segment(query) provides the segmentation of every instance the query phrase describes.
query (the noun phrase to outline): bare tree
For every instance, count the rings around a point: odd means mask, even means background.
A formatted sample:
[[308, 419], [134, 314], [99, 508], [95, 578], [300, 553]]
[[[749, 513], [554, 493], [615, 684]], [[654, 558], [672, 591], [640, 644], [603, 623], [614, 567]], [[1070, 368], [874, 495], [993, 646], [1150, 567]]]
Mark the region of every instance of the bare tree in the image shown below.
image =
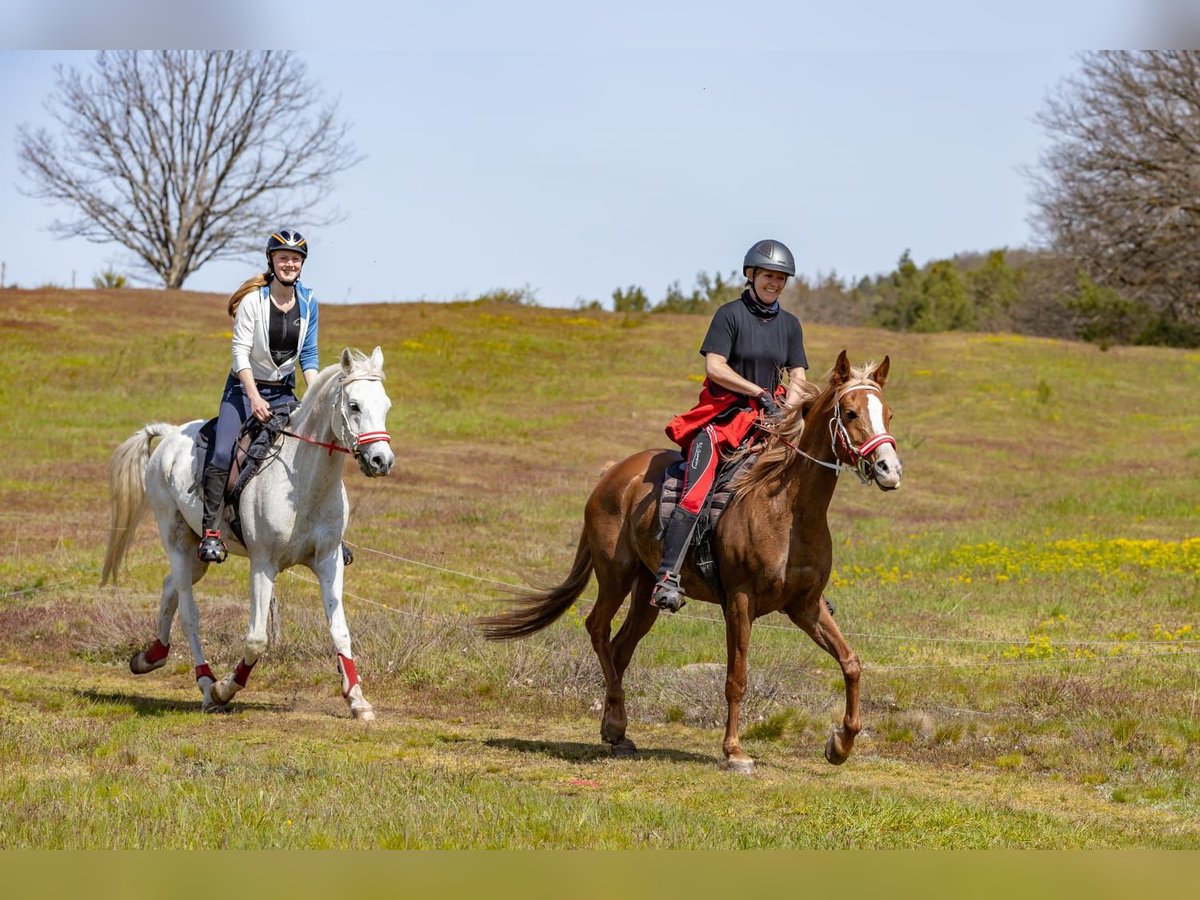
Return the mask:
[[334, 177], [360, 161], [346, 138], [347, 126], [336, 122], [337, 103], [317, 105], [302, 62], [283, 51], [129, 51], [98, 54], [91, 77], [58, 67], [58, 92], [46, 104], [62, 131], [61, 144], [44, 129], [17, 131], [21, 173], [34, 184], [29, 194], [74, 207], [75, 219], [54, 222], [50, 230], [59, 237], [82, 237], [97, 243], [116, 243], [132, 251], [139, 266], [161, 279], [166, 288], [180, 288], [188, 277], [212, 259], [239, 257], [262, 247], [265, 234], [283, 224], [325, 224], [337, 215], [315, 219], [311, 209], [330, 191]]
[[1196, 295], [1200, 285], [1200, 54], [1186, 51], [1119, 52], [1107, 51], [1082, 54], [1080, 73], [1065, 80], [1036, 118], [1055, 142], [1040, 160], [1041, 171], [1034, 174], [1035, 225], [1056, 252], [1070, 258], [1094, 280], [1152, 309], [1163, 321], [1194, 330], [1200, 320]]

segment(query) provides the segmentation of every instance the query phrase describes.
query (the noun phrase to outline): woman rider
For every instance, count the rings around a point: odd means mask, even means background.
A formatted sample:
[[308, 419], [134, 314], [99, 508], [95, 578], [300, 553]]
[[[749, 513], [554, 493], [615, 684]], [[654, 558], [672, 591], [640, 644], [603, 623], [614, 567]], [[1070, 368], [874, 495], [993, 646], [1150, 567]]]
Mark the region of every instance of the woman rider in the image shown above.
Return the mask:
[[270, 235], [266, 247], [267, 271], [244, 282], [230, 297], [228, 311], [233, 320], [232, 367], [226, 381], [221, 400], [215, 436], [208, 449], [203, 480], [203, 535], [196, 553], [200, 561], [222, 563], [228, 555], [219, 526], [234, 445], [243, 424], [252, 416], [262, 422], [270, 420], [272, 408], [294, 402], [297, 361], [309, 386], [318, 373], [318, 306], [312, 290], [298, 280], [309, 251], [304, 237], [293, 229], [282, 229]]
[[678, 576], [699, 514], [709, 494], [721, 453], [738, 447], [762, 414], [770, 421], [782, 415], [781, 406], [801, 402], [800, 388], [808, 366], [799, 318], [781, 308], [778, 300], [789, 276], [795, 276], [794, 256], [782, 242], [768, 239], [755, 243], [745, 254], [742, 271], [748, 282], [741, 297], [718, 308], [699, 351], [705, 358], [706, 377], [696, 407], [672, 419], [665, 431], [681, 448], [687, 461], [680, 501], [669, 520], [663, 540], [663, 555], [650, 602], [661, 609], [675, 613], [685, 602]]

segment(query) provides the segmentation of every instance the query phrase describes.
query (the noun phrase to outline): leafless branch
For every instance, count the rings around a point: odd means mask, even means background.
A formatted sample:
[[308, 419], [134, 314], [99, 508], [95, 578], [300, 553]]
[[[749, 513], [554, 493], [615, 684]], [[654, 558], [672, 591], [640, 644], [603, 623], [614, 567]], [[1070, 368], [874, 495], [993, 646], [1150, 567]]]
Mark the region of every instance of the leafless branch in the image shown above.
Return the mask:
[[306, 228], [330, 222], [333, 216], [315, 217], [312, 210], [329, 196], [335, 177], [360, 161], [337, 115], [337, 102], [318, 105], [303, 63], [283, 51], [126, 51], [98, 53], [91, 75], [59, 68], [58, 90], [46, 106], [61, 130], [57, 138], [44, 129], [18, 129], [20, 169], [31, 185], [27, 193], [72, 208], [75, 216], [52, 224], [55, 235], [121, 245], [168, 288], [180, 288], [189, 276], [211, 260], [241, 256], [262, 246], [264, 234], [286, 223]]
[[1095, 280], [1171, 314], [1180, 322], [1196, 323], [1200, 315], [1196, 292], [1200, 284], [1200, 54], [1191, 51], [1103, 52], [1083, 54], [1080, 74], [1065, 81], [1036, 119], [1056, 142], [1043, 155], [1034, 178], [1035, 227], [1056, 251], [1075, 260]]

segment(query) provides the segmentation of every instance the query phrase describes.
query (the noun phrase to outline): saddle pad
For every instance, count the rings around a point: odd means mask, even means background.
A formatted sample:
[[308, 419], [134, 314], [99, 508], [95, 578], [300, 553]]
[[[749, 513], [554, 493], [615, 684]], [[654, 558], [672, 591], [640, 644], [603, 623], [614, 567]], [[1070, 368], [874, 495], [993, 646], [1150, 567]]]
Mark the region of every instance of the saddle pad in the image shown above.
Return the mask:
[[[714, 528], [732, 495], [729, 485], [735, 475], [744, 468], [753, 465], [758, 454], [747, 454], [734, 460], [720, 464], [706, 506], [701, 512], [701, 519], [707, 519], [707, 528], [697, 528], [696, 535]], [[668, 522], [679, 501], [682, 491], [685, 462], [681, 459], [669, 466], [665, 472], [659, 507], [659, 537], [664, 536]]]
[[[276, 407], [272, 411], [272, 418], [265, 423], [252, 418], [245, 423], [239, 441], [244, 435], [247, 440], [245, 448], [234, 447], [238, 471], [236, 482], [232, 490], [227, 492], [227, 499], [239, 496], [242, 489], [270, 455], [271, 448], [287, 425], [296, 404]], [[191, 492], [195, 493], [201, 489], [205, 462], [208, 457], [208, 448], [215, 438], [217, 419], [212, 417], [202, 425], [193, 444], [192, 468], [193, 480]]]

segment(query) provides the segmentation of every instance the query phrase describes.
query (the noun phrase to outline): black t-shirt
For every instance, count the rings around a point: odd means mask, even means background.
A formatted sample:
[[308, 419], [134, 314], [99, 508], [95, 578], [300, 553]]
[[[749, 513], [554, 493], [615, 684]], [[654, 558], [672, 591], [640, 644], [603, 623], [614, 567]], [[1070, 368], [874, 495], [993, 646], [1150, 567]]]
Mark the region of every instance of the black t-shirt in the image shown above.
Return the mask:
[[287, 313], [282, 312], [272, 301], [270, 305], [270, 315], [268, 331], [269, 348], [273, 361], [277, 366], [282, 365], [296, 355], [299, 343], [300, 314], [299, 303], [294, 304]]
[[742, 297], [721, 306], [715, 315], [700, 349], [702, 355], [714, 352], [726, 358], [731, 368], [742, 377], [768, 390], [780, 383], [780, 369], [808, 368], [800, 322], [794, 314], [780, 309], [772, 316], [765, 315], [760, 303], [756, 314], [750, 305], [758, 303], [747, 292]]

